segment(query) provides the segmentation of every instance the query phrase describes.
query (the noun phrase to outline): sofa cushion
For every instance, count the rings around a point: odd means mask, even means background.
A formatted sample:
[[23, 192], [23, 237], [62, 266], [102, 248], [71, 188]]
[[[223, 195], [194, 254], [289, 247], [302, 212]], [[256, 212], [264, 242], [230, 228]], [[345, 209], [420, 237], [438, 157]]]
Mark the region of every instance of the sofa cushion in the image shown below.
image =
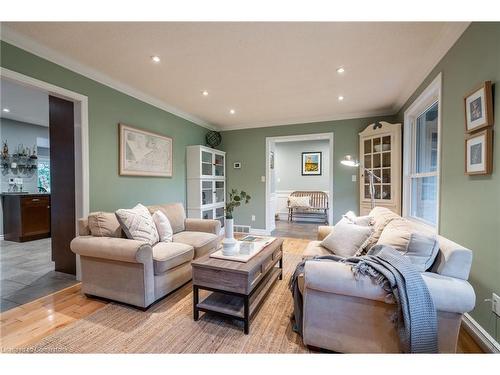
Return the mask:
[[145, 242], [151, 245], [156, 244], [159, 240], [159, 238], [157, 230], [151, 215], [146, 207], [140, 204], [131, 209], [120, 209], [115, 212], [116, 216], [128, 238]]
[[384, 228], [377, 242], [377, 244], [385, 245], [393, 247], [397, 250], [402, 252], [406, 251], [411, 235], [414, 231], [411, 223], [407, 220], [402, 218], [398, 218], [390, 221]]
[[166, 215], [171, 225], [174, 234], [185, 230], [185, 221], [186, 217], [184, 208], [182, 203], [173, 203], [171, 204], [164, 204], [148, 206], [148, 209], [151, 214], [158, 210], [162, 211]]
[[363, 248], [365, 243], [369, 238], [372, 233], [372, 228], [369, 226], [363, 226], [354, 224], [344, 217], [340, 222], [335, 225], [334, 229], [321, 243], [321, 245], [335, 254], [340, 256], [347, 257], [354, 256], [359, 250]]
[[174, 234], [173, 239], [174, 242], [178, 242], [192, 246], [194, 249], [194, 258], [198, 258], [215, 250], [220, 246], [220, 240], [218, 236], [214, 234], [204, 232], [185, 231]]
[[395, 219], [400, 219], [401, 217], [395, 213], [388, 209], [384, 207], [376, 207], [372, 209], [368, 216], [372, 216], [374, 220], [373, 231], [369, 239], [364, 247], [363, 251], [356, 255], [360, 255], [364, 253], [377, 243], [386, 225]]
[[173, 231], [170, 223], [167, 217], [162, 211], [158, 210], [153, 213], [152, 217], [158, 232], [159, 237], [159, 241], [164, 242], [172, 242], [173, 238]]
[[303, 258], [305, 259], [312, 258], [316, 256], [331, 255], [331, 252], [322, 246], [321, 245], [321, 241], [312, 241], [310, 242], [309, 242], [305, 249], [303, 253]]
[[89, 214], [88, 219], [88, 228], [92, 236], [99, 237], [114, 237], [118, 238], [123, 237], [122, 229], [118, 220], [114, 213], [104, 212], [94, 212]]
[[167, 242], [160, 242], [152, 247], [153, 255], [154, 274], [157, 275], [161, 274], [184, 263], [189, 262], [194, 258], [194, 250], [192, 246], [181, 243]]

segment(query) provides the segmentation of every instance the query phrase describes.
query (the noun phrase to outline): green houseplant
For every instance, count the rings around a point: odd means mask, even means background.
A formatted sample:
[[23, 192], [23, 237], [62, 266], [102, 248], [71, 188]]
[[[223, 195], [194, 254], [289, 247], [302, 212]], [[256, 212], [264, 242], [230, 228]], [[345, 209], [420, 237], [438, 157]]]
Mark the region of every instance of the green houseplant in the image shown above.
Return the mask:
[[223, 251], [222, 249], [224, 255], [234, 255], [237, 251], [236, 244], [237, 242], [234, 238], [234, 231], [233, 212], [236, 207], [239, 207], [243, 204], [249, 203], [251, 196], [244, 191], [239, 191], [233, 188], [228, 194], [228, 198], [226, 202], [225, 215], [225, 238], [223, 241]]

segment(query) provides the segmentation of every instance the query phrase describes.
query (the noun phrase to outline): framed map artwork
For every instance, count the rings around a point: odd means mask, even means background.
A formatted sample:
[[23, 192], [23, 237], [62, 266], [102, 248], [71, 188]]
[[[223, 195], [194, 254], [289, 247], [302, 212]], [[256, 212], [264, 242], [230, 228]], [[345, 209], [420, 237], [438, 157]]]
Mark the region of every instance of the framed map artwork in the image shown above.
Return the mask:
[[172, 151], [173, 143], [172, 138], [155, 133], [139, 129], [123, 124], [119, 124], [119, 174], [126, 176], [142, 176], [165, 177], [172, 177], [173, 169], [173, 155]]

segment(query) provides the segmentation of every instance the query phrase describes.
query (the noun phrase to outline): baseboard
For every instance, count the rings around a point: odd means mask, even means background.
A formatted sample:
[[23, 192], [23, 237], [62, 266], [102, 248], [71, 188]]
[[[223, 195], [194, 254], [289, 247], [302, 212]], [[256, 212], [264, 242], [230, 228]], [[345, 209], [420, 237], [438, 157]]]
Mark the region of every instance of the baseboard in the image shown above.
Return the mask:
[[264, 229], [252, 228], [251, 227], [250, 234], [256, 235], [269, 236], [270, 234], [270, 232]]
[[490, 353], [500, 353], [500, 344], [476, 321], [467, 313], [465, 313], [462, 319], [463, 325], [465, 329], [472, 337], [481, 348], [484, 351]]

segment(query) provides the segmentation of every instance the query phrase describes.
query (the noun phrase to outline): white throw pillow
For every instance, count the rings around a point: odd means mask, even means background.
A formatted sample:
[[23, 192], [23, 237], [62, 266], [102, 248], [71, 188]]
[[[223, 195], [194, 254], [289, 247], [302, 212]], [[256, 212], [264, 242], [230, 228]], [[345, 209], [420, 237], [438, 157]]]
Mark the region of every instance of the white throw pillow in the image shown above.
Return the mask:
[[146, 207], [141, 204], [137, 204], [133, 209], [120, 209], [115, 212], [115, 214], [121, 226], [128, 238], [145, 242], [151, 245], [157, 244], [159, 238], [156, 226], [151, 215]]
[[365, 226], [370, 226], [374, 224], [374, 220], [373, 217], [366, 215], [368, 216], [356, 216], [353, 211], [348, 211], [347, 213], [342, 216], [346, 218], [350, 221], [355, 224]]
[[289, 197], [289, 206], [292, 207], [299, 207], [306, 208], [311, 207], [310, 200], [310, 196], [296, 197], [294, 196], [292, 197], [293, 196]]
[[337, 255], [344, 257], [350, 257], [355, 255], [363, 246], [372, 233], [372, 228], [369, 226], [364, 226], [351, 223], [348, 219], [343, 218], [336, 224], [331, 232], [321, 243], [322, 246]]
[[153, 213], [152, 217], [159, 235], [159, 242], [173, 242], [173, 231], [170, 222], [164, 213], [158, 210]]

